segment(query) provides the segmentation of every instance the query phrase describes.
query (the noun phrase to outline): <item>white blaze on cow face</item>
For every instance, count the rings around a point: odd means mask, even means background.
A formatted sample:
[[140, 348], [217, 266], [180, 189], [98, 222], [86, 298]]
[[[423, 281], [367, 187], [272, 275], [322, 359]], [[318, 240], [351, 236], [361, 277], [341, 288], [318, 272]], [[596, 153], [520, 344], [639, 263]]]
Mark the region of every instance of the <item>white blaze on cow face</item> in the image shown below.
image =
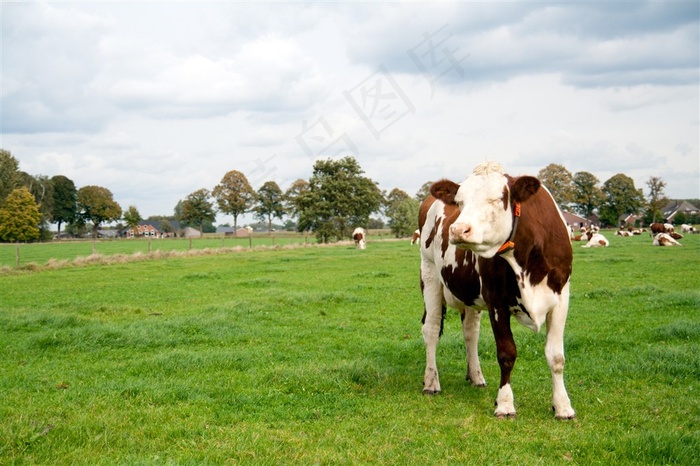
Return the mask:
[[487, 258], [493, 257], [510, 235], [513, 227], [513, 216], [507, 180], [500, 165], [496, 163], [491, 162], [478, 165], [474, 171], [461, 185], [455, 196], [455, 201], [459, 207], [461, 213], [450, 229], [450, 241], [458, 247], [469, 249], [481, 256]]

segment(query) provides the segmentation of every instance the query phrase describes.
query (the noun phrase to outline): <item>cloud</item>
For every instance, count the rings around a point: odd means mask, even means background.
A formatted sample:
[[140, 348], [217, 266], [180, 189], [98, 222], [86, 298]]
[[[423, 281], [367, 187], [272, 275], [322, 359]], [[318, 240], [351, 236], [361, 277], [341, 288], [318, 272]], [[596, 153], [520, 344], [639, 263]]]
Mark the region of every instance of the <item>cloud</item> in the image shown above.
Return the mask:
[[[416, 4], [400, 10], [396, 5], [385, 6], [392, 14], [380, 15], [381, 19], [368, 20], [352, 31], [354, 37], [349, 43], [349, 55], [356, 62], [372, 68], [382, 64], [394, 72], [422, 74], [442, 75], [442, 82], [458, 87], [470, 82], [491, 81], [505, 81], [522, 75], [558, 73], [566, 84], [578, 87], [607, 87], [651, 84], [670, 85], [696, 83], [699, 75], [698, 17], [700, 13], [698, 4], [693, 2], [594, 3], [532, 3], [519, 4], [492, 4], [468, 3], [437, 5]], [[449, 64], [456, 61], [460, 63], [458, 68]]]

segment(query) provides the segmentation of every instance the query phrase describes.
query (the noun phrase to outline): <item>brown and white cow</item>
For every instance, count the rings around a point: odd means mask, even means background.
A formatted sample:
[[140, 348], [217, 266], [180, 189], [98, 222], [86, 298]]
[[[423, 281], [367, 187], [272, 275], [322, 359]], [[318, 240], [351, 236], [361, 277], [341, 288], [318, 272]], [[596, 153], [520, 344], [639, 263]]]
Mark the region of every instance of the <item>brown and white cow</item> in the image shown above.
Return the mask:
[[652, 244], [655, 246], [682, 246], [671, 234], [667, 233], [658, 233], [654, 238]]
[[366, 246], [366, 233], [364, 229], [360, 227], [356, 227], [352, 236], [355, 243], [356, 248], [365, 250]]
[[553, 406], [556, 418], [567, 419], [576, 417], [564, 385], [563, 372], [565, 363], [563, 337], [569, 302], [569, 283], [572, 267], [572, 250], [565, 222], [551, 195], [536, 178], [530, 176], [512, 177], [505, 174], [500, 166], [493, 162], [485, 162], [475, 168], [473, 173], [461, 184], [446, 180], [437, 181], [431, 188], [431, 195], [421, 205], [419, 220], [421, 235], [421, 287], [425, 308], [422, 331], [426, 349], [426, 363], [423, 392], [431, 395], [441, 391], [436, 359], [436, 350], [442, 330], [446, 305], [460, 311], [467, 358], [467, 379], [475, 386], [485, 386], [478, 355], [479, 322], [482, 310], [488, 309], [495, 340], [501, 374], [494, 415], [500, 417], [515, 416], [516, 412], [511, 384], [511, 374], [516, 358], [516, 347], [510, 327], [511, 314], [523, 325], [537, 332], [546, 324], [545, 356], [550, 368], [553, 382]]
[[420, 230], [418, 229], [414, 231], [411, 242], [412, 246], [413, 244], [417, 244], [419, 243], [420, 235]]

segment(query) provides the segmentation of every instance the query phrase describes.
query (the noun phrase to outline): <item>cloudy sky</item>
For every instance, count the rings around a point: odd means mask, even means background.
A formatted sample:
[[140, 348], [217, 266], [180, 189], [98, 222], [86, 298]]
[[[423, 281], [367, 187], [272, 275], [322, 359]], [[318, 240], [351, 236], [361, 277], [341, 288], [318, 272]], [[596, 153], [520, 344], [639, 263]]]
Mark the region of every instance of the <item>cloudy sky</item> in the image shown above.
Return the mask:
[[142, 215], [171, 215], [177, 202], [199, 188], [212, 189], [229, 169], [243, 172], [256, 190], [266, 181], [276, 181], [284, 191], [297, 178], [309, 179], [315, 160], [351, 155], [383, 191], [399, 188], [413, 196], [424, 182], [446, 177], [461, 182], [476, 164], [487, 159], [499, 160], [511, 175], [534, 174], [550, 163], [563, 164], [570, 172], [589, 171], [603, 182], [619, 172], [630, 176], [647, 194], [646, 180], [655, 175], [667, 182], [666, 193], [671, 198], [700, 198], [699, 7], [697, 1], [651, 2], [366, 2], [358, 3], [212, 2], [2, 2], [2, 146], [20, 161], [20, 169], [34, 175], [67, 175], [77, 186], [98, 185], [110, 189], [123, 209], [135, 204]]

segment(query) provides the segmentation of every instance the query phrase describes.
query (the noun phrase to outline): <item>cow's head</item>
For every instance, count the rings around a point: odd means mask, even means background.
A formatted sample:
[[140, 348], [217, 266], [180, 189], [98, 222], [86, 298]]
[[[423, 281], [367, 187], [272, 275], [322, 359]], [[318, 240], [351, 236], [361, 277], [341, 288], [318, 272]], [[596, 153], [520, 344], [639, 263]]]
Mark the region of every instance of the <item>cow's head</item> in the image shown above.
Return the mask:
[[513, 206], [514, 202], [524, 202], [540, 188], [540, 181], [534, 177], [528, 176], [513, 178], [506, 175], [500, 165], [494, 162], [484, 162], [476, 167], [473, 172], [461, 185], [447, 180], [436, 182], [431, 188], [431, 194], [447, 204], [456, 204], [461, 213], [449, 229], [450, 242], [463, 249], [468, 249], [485, 258], [493, 257], [510, 238], [514, 221]]

